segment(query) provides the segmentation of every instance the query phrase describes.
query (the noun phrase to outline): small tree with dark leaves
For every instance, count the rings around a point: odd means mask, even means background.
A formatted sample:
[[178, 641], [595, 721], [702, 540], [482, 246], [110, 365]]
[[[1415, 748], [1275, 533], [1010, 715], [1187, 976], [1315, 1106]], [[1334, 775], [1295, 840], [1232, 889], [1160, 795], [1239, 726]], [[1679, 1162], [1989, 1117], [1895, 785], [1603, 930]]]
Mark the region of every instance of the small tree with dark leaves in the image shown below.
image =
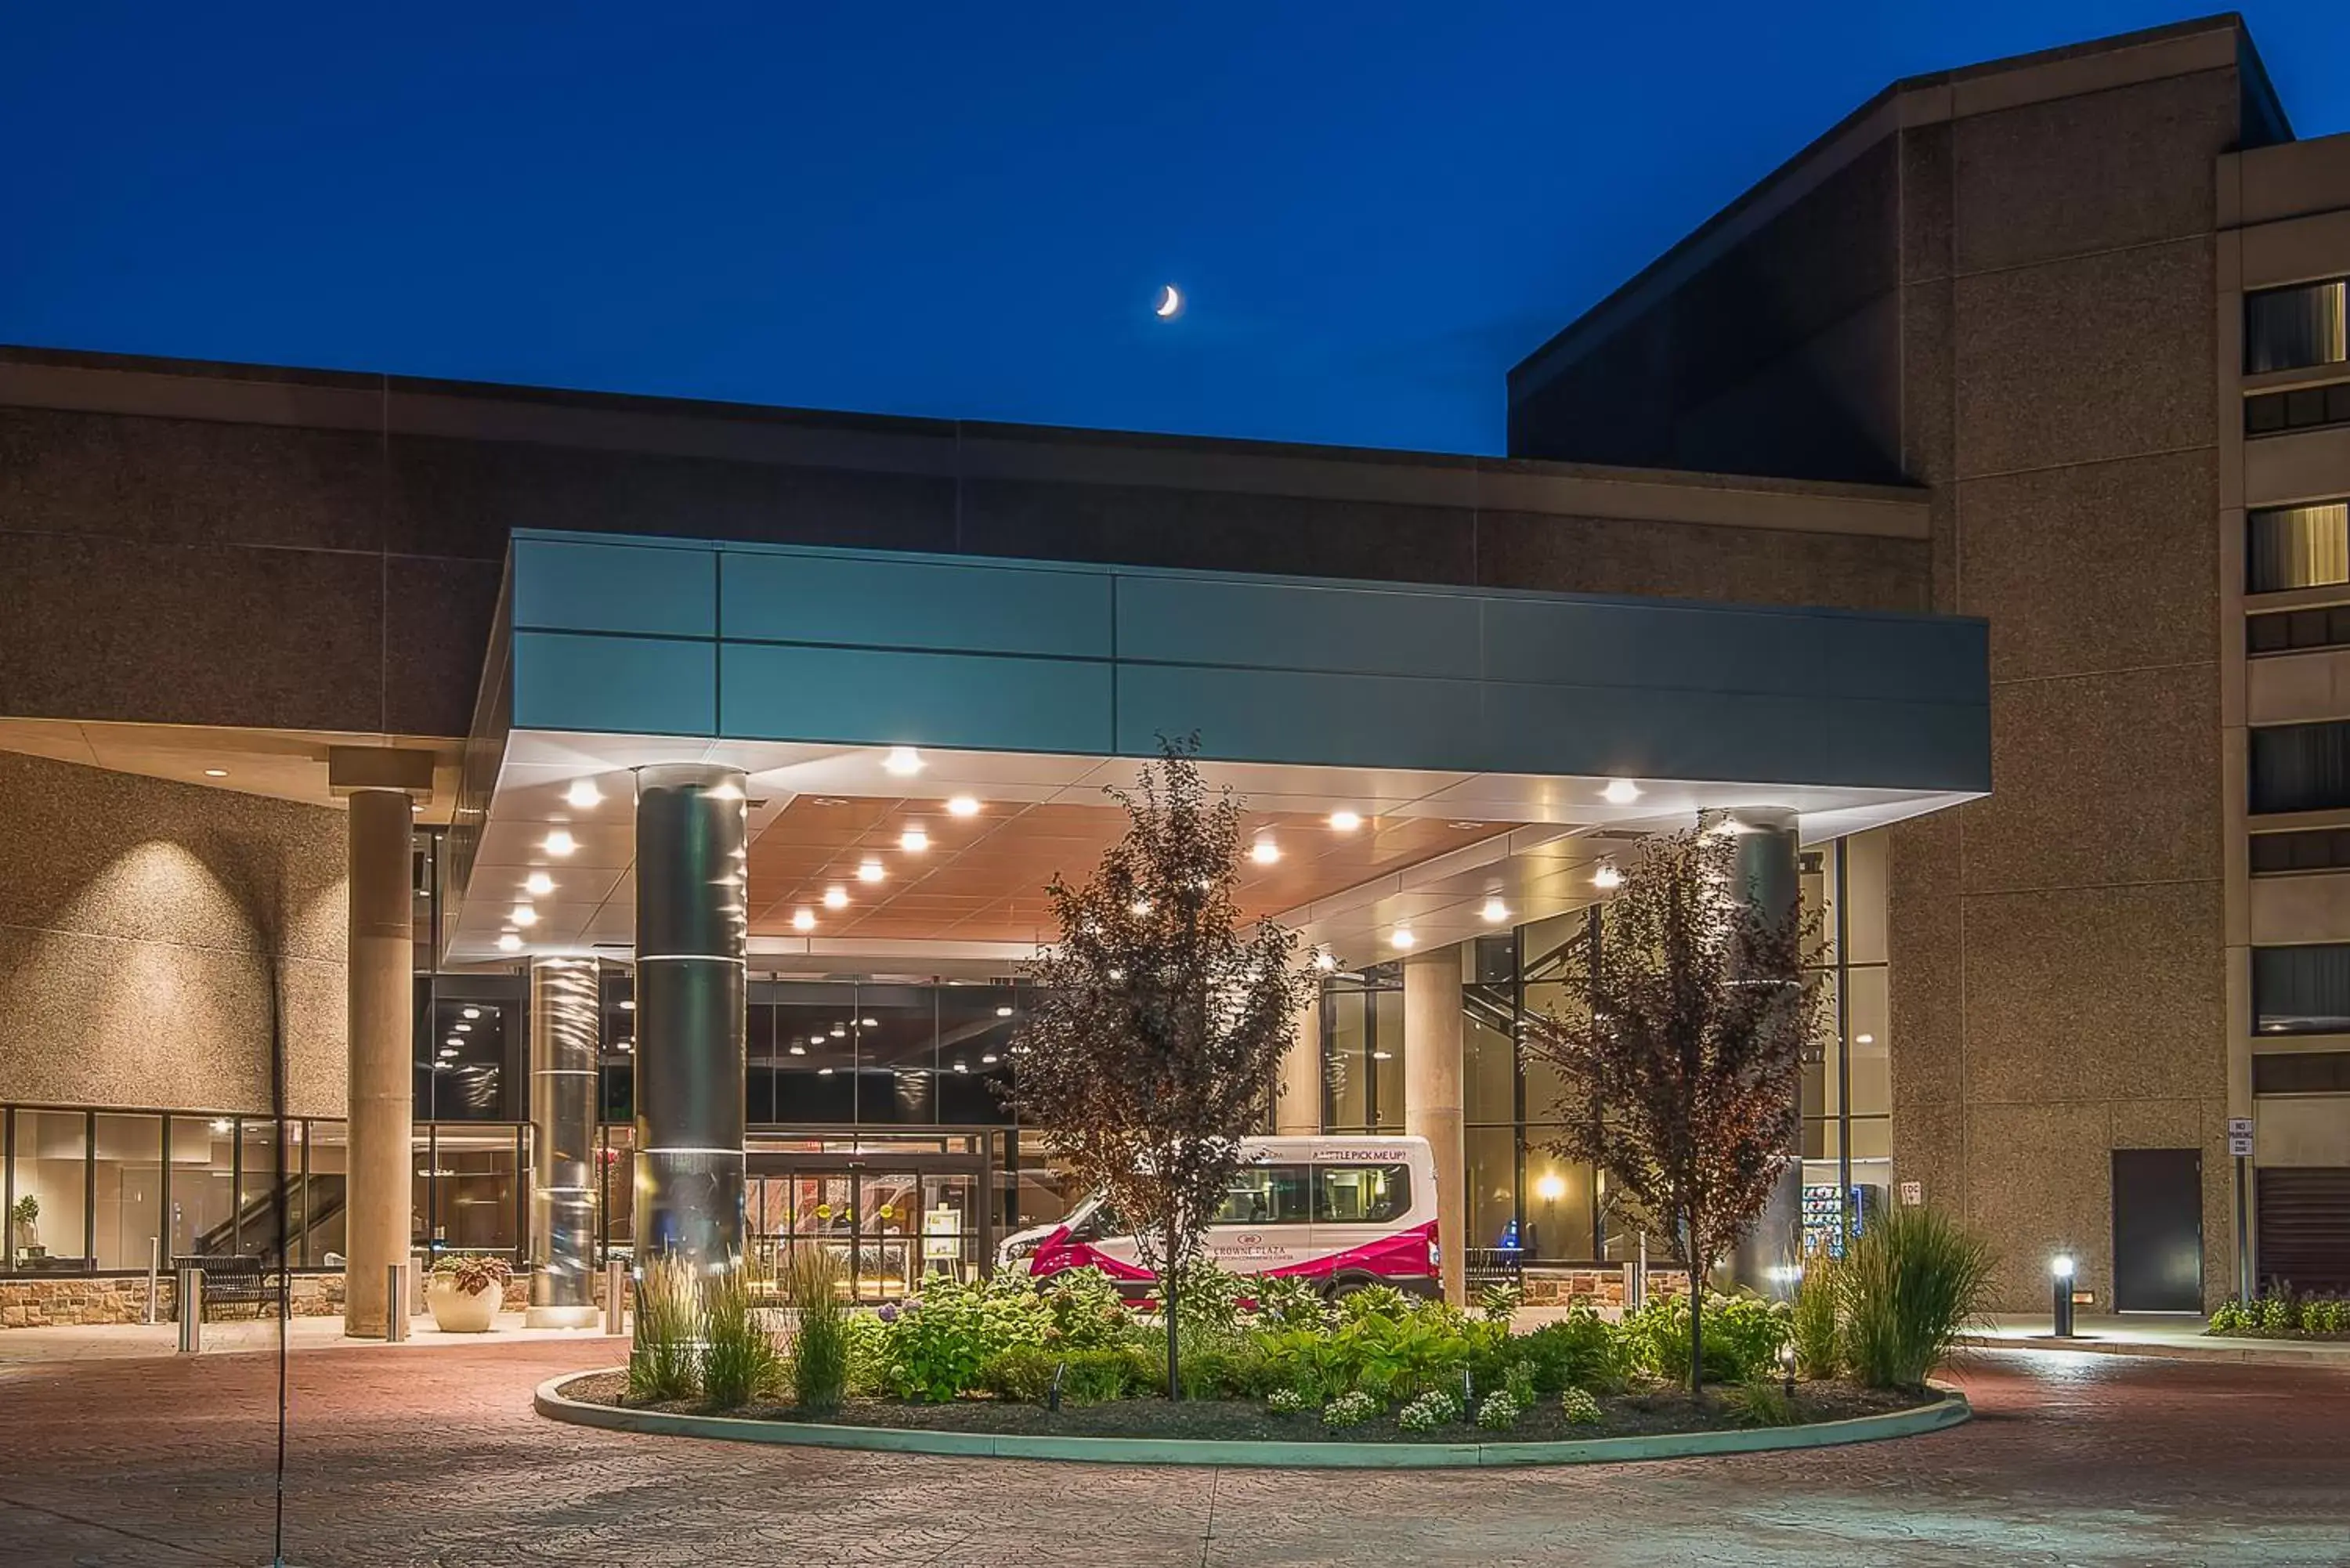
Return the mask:
[[1199, 776], [1196, 740], [1162, 742], [1162, 758], [1143, 769], [1137, 791], [1109, 790], [1129, 814], [1128, 830], [1078, 887], [1055, 876], [1047, 891], [1062, 935], [1031, 968], [1039, 992], [1014, 1040], [1014, 1102], [1023, 1120], [1052, 1129], [1055, 1147], [1075, 1175], [1132, 1224], [1144, 1263], [1157, 1274], [1167, 1311], [1169, 1397], [1179, 1397], [1176, 1296], [1180, 1272], [1197, 1256], [1204, 1226], [1241, 1166], [1241, 1139], [1262, 1124], [1275, 1068], [1312, 986], [1294, 933], [1268, 921], [1244, 922], [1232, 898], [1244, 825], [1240, 805], [1228, 791], [1212, 796]]
[[1702, 1385], [1702, 1284], [1709, 1272], [1763, 1213], [1795, 1144], [1801, 1065], [1822, 1021], [1823, 992], [1805, 967], [1817, 960], [1819, 919], [1797, 909], [1773, 921], [1759, 915], [1741, 887], [1734, 829], [1714, 827], [1653, 840], [1605, 910], [1594, 941], [1566, 954], [1566, 987], [1587, 997], [1589, 1007], [1530, 1018], [1525, 1050], [1555, 1068], [1561, 1089], [1555, 1116], [1568, 1129], [1554, 1147], [1604, 1171], [1654, 1232], [1669, 1237], [1691, 1277], [1690, 1390]]

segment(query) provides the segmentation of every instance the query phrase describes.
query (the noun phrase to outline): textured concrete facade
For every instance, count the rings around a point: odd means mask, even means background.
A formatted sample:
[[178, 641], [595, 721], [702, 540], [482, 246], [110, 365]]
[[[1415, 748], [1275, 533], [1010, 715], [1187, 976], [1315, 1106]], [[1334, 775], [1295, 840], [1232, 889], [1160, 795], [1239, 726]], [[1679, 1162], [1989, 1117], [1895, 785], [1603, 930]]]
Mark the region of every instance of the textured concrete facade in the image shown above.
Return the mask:
[[344, 822], [338, 812], [0, 753], [0, 820], [11, 825], [6, 863], [0, 874], [0, 1099], [37, 1104], [192, 1109], [265, 1115], [271, 1107], [269, 996], [273, 961], [285, 1002], [288, 1107], [296, 1115], [339, 1116], [344, 1113]]

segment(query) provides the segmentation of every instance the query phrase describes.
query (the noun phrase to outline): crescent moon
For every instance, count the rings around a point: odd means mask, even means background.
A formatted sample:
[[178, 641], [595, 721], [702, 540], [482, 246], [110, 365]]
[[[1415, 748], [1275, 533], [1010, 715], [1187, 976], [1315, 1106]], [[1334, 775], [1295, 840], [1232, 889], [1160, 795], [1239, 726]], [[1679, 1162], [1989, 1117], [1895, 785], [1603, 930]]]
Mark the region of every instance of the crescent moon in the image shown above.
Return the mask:
[[1170, 284], [1166, 286], [1163, 298], [1155, 307], [1155, 314], [1161, 318], [1170, 318], [1177, 314], [1182, 305], [1182, 296], [1175, 286]]

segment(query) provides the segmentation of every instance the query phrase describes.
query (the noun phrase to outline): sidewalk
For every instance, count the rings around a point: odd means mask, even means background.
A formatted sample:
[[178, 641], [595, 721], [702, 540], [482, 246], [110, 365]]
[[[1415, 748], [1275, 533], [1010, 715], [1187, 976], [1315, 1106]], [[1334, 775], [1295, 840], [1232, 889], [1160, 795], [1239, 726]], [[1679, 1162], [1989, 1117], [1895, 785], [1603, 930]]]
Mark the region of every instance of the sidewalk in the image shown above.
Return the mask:
[[2350, 1370], [2350, 1341], [2326, 1342], [2206, 1335], [2202, 1318], [2190, 1315], [2079, 1316], [2074, 1338], [2060, 1341], [2051, 1337], [2047, 1314], [2007, 1314], [1991, 1318], [1985, 1331], [1962, 1336], [1962, 1343], [1979, 1347], [2147, 1356], [2171, 1359], [2295, 1366], [2330, 1366]]
[[[0, 1332], [0, 1378], [21, 1367], [63, 1363], [171, 1356], [178, 1353], [176, 1324], [25, 1327]], [[525, 1329], [521, 1312], [505, 1312], [488, 1334], [444, 1334], [426, 1315], [411, 1320], [410, 1339], [398, 1346], [380, 1340], [345, 1338], [340, 1317], [298, 1317], [290, 1320], [289, 1349], [297, 1352], [333, 1347], [429, 1348], [555, 1340], [579, 1344], [592, 1359], [598, 1346], [625, 1347], [625, 1340], [607, 1339], [599, 1330]], [[276, 1344], [276, 1322], [264, 1318], [209, 1322], [204, 1325], [203, 1355], [274, 1353]], [[605, 1356], [606, 1363], [624, 1357], [622, 1348]]]

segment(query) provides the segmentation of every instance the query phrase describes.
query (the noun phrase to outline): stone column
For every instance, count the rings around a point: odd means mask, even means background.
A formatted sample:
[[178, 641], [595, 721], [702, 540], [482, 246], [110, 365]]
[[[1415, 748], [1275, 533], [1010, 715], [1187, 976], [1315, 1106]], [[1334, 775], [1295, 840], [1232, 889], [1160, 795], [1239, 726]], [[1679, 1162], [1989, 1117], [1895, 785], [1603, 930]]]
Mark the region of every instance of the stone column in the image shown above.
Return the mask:
[[746, 801], [743, 772], [723, 766], [687, 763], [637, 769], [636, 857], [636, 1080], [634, 1234], [638, 1263], [671, 1251], [702, 1272], [738, 1266], [743, 1251], [746, 949]]
[[594, 959], [541, 958], [532, 964], [529, 1016], [530, 1107], [533, 1135], [529, 1304], [525, 1326], [554, 1328], [594, 1327], [600, 1319], [591, 1293], [594, 1271], [594, 1174], [599, 1023], [598, 970]]
[[348, 805], [347, 994], [348, 1110], [345, 1334], [379, 1339], [388, 1333], [388, 1312], [407, 1309], [387, 1301], [387, 1269], [408, 1259], [411, 1246], [414, 951], [412, 931], [412, 813], [410, 794], [402, 789], [366, 788], [351, 792]]
[[1279, 1072], [1280, 1091], [1274, 1104], [1274, 1127], [1279, 1136], [1315, 1136], [1322, 1131], [1323, 1085], [1322, 1003], [1319, 991], [1298, 1015], [1290, 1047], [1283, 1057]]
[[[1788, 808], [1757, 807], [1707, 817], [1707, 826], [1736, 832], [1734, 890], [1766, 925], [1787, 919], [1800, 905], [1799, 814]], [[1791, 1293], [1787, 1267], [1800, 1262], [1801, 1174], [1799, 1124], [1796, 1147], [1789, 1151], [1770, 1202], [1752, 1230], [1731, 1253], [1730, 1265], [1732, 1281], [1773, 1296]]]
[[1437, 1180], [1437, 1209], [1441, 1283], [1446, 1302], [1465, 1305], [1463, 1250], [1466, 1241], [1466, 1209], [1463, 1080], [1462, 949], [1455, 946], [1408, 959], [1403, 965], [1405, 1017], [1405, 1131], [1428, 1140], [1432, 1149]]

